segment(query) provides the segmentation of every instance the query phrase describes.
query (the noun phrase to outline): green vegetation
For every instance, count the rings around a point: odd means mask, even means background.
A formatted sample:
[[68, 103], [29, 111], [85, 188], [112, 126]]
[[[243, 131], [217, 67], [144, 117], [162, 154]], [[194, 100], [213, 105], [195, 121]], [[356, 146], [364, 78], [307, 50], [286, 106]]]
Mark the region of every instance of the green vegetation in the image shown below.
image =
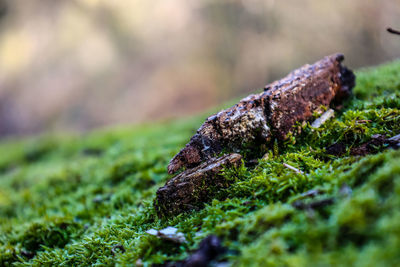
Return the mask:
[[[217, 192], [215, 198], [201, 210], [167, 219], [157, 219], [153, 206], [155, 192], [169, 177], [166, 172], [167, 162], [186, 142], [203, 120], [201, 116], [190, 120], [146, 125], [130, 129], [124, 128], [98, 131], [85, 136], [43, 136], [26, 140], [3, 141], [0, 145], [0, 266], [49, 265], [59, 266], [96, 265], [134, 265], [141, 262], [146, 265], [184, 259], [208, 234], [217, 234], [229, 250], [220, 260], [227, 260], [237, 266], [261, 265], [282, 266], [397, 266], [400, 262], [400, 150], [384, 149], [379, 153], [362, 157], [350, 156], [349, 149], [369, 140], [373, 134], [384, 134], [389, 137], [400, 133], [400, 60], [380, 67], [359, 71], [354, 96], [334, 118], [316, 130], [305, 124], [300, 136], [292, 137], [283, 144], [275, 143], [265, 159], [259, 160], [257, 166], [225, 170], [225, 175], [234, 182], [230, 188]], [[160, 229], [169, 226], [177, 227], [185, 236], [188, 242], [180, 247], [144, 233], [151, 228]], [[337, 142], [347, 145], [347, 152], [340, 156], [327, 155], [325, 148]], [[304, 171], [301, 175], [284, 167], [283, 162]], [[304, 195], [308, 190], [315, 190], [315, 197]], [[326, 204], [310, 206], [318, 202]]]

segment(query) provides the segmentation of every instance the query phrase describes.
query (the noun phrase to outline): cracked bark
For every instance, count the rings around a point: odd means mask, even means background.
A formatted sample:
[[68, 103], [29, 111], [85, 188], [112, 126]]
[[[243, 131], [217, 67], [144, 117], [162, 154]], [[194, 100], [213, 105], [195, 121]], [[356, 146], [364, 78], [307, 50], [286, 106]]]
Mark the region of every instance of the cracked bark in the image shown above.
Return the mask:
[[284, 140], [292, 129], [295, 123], [309, 120], [314, 112], [322, 112], [321, 106], [326, 107], [340, 103], [348, 95], [355, 84], [355, 77], [352, 71], [341, 65], [344, 56], [340, 54], [333, 54], [311, 65], [306, 65], [294, 71], [282, 79], [267, 85], [262, 93], [251, 95], [243, 99], [236, 105], [207, 118], [203, 124], [189, 142], [169, 163], [168, 171], [171, 175], [183, 167], [192, 168], [222, 152], [238, 152], [247, 144], [251, 143], [258, 144], [267, 143], [273, 139]]
[[258, 145], [264, 144], [274, 139], [285, 140], [296, 122], [302, 122], [311, 119], [314, 112], [323, 112], [328, 106], [338, 104], [348, 95], [355, 84], [355, 77], [352, 71], [341, 65], [344, 58], [342, 54], [335, 54], [324, 58], [312, 65], [306, 65], [294, 71], [284, 78], [267, 85], [262, 93], [250, 95], [234, 106], [209, 117], [206, 120], [189, 142], [169, 163], [168, 172], [172, 174], [182, 168], [186, 168], [186, 170], [172, 178], [162, 187], [158, 189], [154, 205], [159, 216], [174, 215], [190, 210], [200, 208], [220, 189], [229, 186], [229, 182], [220, 173], [223, 167], [238, 166], [241, 162], [242, 156], [234, 153], [216, 157], [220, 152], [228, 153], [241, 151], [245, 146], [251, 144], [254, 148]]
[[212, 196], [212, 190], [224, 188], [229, 186], [229, 182], [225, 178], [220, 172], [224, 167], [240, 166], [242, 157], [239, 154], [233, 153], [218, 158], [214, 158], [193, 169], [189, 169], [179, 174], [171, 179], [162, 187], [157, 190], [157, 197], [155, 201], [155, 207], [159, 216], [168, 215], [176, 215], [182, 212], [202, 207]]

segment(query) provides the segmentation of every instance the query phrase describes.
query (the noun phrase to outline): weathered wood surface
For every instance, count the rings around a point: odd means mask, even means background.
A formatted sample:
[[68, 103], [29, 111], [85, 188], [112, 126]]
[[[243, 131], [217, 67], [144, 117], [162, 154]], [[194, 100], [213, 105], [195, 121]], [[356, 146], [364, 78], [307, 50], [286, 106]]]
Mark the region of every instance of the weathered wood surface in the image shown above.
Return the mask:
[[162, 187], [157, 190], [157, 197], [155, 203], [156, 210], [160, 216], [165, 215], [175, 215], [190, 210], [201, 207], [204, 203], [208, 201], [212, 195], [210, 191], [226, 187], [230, 184], [229, 183], [220, 172], [225, 167], [240, 166], [242, 157], [241, 155], [233, 153], [218, 158], [214, 158], [205, 162], [199, 166], [185, 171], [172, 178]]
[[341, 64], [344, 58], [342, 54], [335, 54], [324, 58], [312, 65], [306, 65], [294, 71], [284, 78], [267, 85], [262, 93], [251, 95], [243, 99], [239, 103], [208, 118], [189, 142], [171, 161], [168, 167], [168, 173], [174, 173], [183, 167], [187, 169], [186, 170], [172, 178], [162, 187], [158, 189], [155, 204], [155, 208], [160, 216], [174, 215], [200, 207], [211, 198], [216, 190], [229, 186], [229, 181], [219, 172], [225, 167], [237, 166], [241, 163], [242, 155], [234, 153], [217, 158], [216, 154], [238, 152], [245, 146], [251, 144], [255, 146], [269, 142], [274, 139], [285, 140], [297, 122], [302, 122], [311, 119], [314, 112], [322, 112], [328, 107], [340, 103], [350, 92], [355, 83], [355, 77], [353, 73]]
[[284, 140], [292, 129], [295, 123], [309, 120], [314, 112], [322, 111], [320, 107], [326, 107], [340, 103], [348, 95], [355, 84], [355, 77], [352, 71], [340, 64], [344, 58], [342, 54], [335, 54], [326, 57], [312, 65], [306, 65], [294, 71], [284, 78], [267, 85], [262, 93], [251, 95], [243, 99], [239, 103], [208, 118], [189, 142], [169, 163], [168, 171], [171, 175], [183, 167], [192, 168], [213, 157], [222, 151], [238, 152], [245, 145], [252, 143], [266, 143], [273, 139]]

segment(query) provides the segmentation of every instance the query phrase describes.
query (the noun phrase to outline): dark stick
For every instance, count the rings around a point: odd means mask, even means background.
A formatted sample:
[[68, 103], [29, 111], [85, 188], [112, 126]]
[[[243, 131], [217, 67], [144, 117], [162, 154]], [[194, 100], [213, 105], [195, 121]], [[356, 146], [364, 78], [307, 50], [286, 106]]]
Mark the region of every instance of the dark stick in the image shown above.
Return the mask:
[[387, 30], [388, 32], [393, 34], [400, 35], [400, 31], [393, 29], [389, 27], [388, 29], [387, 27]]

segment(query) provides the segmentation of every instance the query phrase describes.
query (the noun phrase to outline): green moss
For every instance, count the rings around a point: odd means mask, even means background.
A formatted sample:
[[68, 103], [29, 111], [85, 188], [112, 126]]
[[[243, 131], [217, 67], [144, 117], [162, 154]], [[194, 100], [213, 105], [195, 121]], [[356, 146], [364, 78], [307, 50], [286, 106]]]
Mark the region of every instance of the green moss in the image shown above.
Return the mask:
[[[224, 174], [232, 185], [217, 192], [209, 192], [215, 197], [200, 210], [170, 218], [157, 218], [153, 205], [156, 190], [170, 177], [166, 172], [168, 161], [187, 141], [206, 116], [177, 121], [99, 131], [83, 136], [44, 136], [23, 140], [10, 140], [0, 143], [0, 160], [0, 266], [45, 265], [65, 266], [112, 265], [133, 265], [140, 259], [145, 265], [183, 259], [209, 234], [217, 234], [230, 251], [221, 258], [231, 262], [235, 266], [331, 266], [394, 266], [399, 265], [400, 231], [400, 152], [377, 147], [377, 154], [363, 157], [351, 157], [349, 152], [351, 148], [369, 140], [373, 134], [395, 135], [400, 133], [400, 62], [396, 61], [385, 65], [357, 72], [357, 84], [354, 95], [332, 119], [316, 130], [308, 124], [295, 126], [302, 129], [301, 135], [292, 135], [286, 142], [277, 142], [259, 149], [268, 151], [266, 157], [254, 166], [225, 169]], [[187, 244], [176, 245], [146, 234], [146, 230], [162, 228], [173, 225], [186, 235]], [[346, 152], [340, 156], [327, 155], [326, 147], [339, 142], [345, 145]], [[304, 172], [299, 174], [285, 167], [284, 162]], [[317, 193], [312, 197], [303, 194], [310, 190]]]

